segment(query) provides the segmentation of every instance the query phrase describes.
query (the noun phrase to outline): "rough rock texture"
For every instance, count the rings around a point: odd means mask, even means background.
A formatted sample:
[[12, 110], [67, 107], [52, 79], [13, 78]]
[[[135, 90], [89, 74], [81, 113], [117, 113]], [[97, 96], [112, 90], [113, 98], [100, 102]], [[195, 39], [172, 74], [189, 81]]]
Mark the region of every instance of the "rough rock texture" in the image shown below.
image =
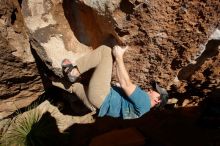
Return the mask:
[[39, 56], [46, 65], [50, 69], [58, 76], [62, 77], [61, 67], [61, 63], [64, 58], [68, 58], [73, 61], [90, 50], [90, 48], [79, 42], [76, 38], [73, 31], [72, 31], [67, 19], [66, 19], [63, 7], [61, 1], [55, 0], [47, 1], [49, 0], [24, 0], [22, 3], [22, 14], [23, 14], [26, 27], [29, 29], [31, 42], [32, 47], [34, 48]]
[[[219, 61], [219, 28], [220, 2], [209, 0], [194, 0], [190, 1], [184, 0], [169, 0], [165, 1], [155, 0], [101, 0], [30, 0], [21, 0], [19, 5], [17, 1], [7, 1], [1, 0], [8, 8], [9, 12], [2, 11], [1, 18], [1, 34], [10, 45], [18, 51], [10, 53], [22, 60], [21, 66], [17, 67], [24, 72], [22, 67], [29, 71], [29, 68], [34, 69], [31, 72], [31, 81], [35, 81], [32, 85], [39, 85], [34, 92], [39, 93], [42, 89], [42, 85], [38, 75], [35, 71], [36, 67], [33, 63], [33, 58], [28, 58], [30, 51], [30, 45], [36, 52], [44, 64], [58, 76], [63, 77], [60, 64], [63, 58], [68, 58], [72, 61], [89, 52], [102, 44], [109, 44], [109, 38], [114, 37], [121, 44], [129, 45], [130, 49], [125, 56], [125, 62], [132, 79], [135, 83], [140, 85], [144, 89], [148, 89], [150, 79], [156, 79], [160, 84], [169, 89], [171, 97], [179, 98], [183, 99], [188, 98], [203, 98], [216, 89], [219, 85]], [[14, 96], [15, 92], [21, 86], [19, 85], [9, 93], [14, 93], [12, 97], [19, 98], [24, 95]], [[28, 31], [27, 35], [24, 31], [23, 21]], [[5, 79], [2, 78], [2, 86], [6, 87]], [[114, 70], [113, 75], [113, 82], [117, 81]], [[21, 80], [25, 73], [15, 79]], [[20, 61], [13, 60], [13, 65]], [[23, 66], [23, 61], [29, 62]], [[13, 72], [18, 72], [15, 66]], [[8, 73], [13, 71], [7, 68]], [[21, 6], [22, 15], [19, 15], [20, 11]], [[11, 35], [4, 36], [7, 32]], [[14, 36], [18, 36], [14, 42]], [[34, 99], [37, 96], [29, 96]], [[40, 84], [35, 84], [38, 80]], [[1, 90], [6, 92], [6, 89]], [[30, 44], [28, 42], [30, 37]]]
[[1, 67], [0, 74], [0, 119], [7, 116], [11, 114], [16, 110], [29, 105], [33, 101], [37, 99], [43, 92], [43, 86], [40, 75], [39, 75], [36, 64], [30, 49], [29, 38], [25, 31], [24, 26], [21, 15], [18, 1], [8, 0], [1, 0], [0, 3], [0, 69]]
[[[65, 57], [78, 59], [79, 54], [83, 55], [80, 50], [86, 48], [82, 44], [86, 45], [94, 49], [98, 46], [104, 44], [106, 39], [111, 35], [115, 37], [120, 43], [130, 45], [131, 47], [130, 51], [127, 55], [126, 63], [133, 80], [144, 88], [148, 88], [149, 79], [155, 79], [168, 88], [172, 85], [179, 86], [184, 86], [181, 81], [189, 81], [192, 79], [204, 82], [209, 76], [203, 75], [204, 79], [192, 77], [195, 74], [201, 73], [205, 70], [213, 70], [209, 66], [208, 60], [218, 60], [218, 41], [214, 42], [215, 46], [209, 46], [212, 40], [208, 43], [209, 38], [219, 24], [219, 2], [215, 1], [162, 1], [145, 1], [141, 0], [119, 1], [99, 1], [95, 0], [91, 1], [72, 1], [66, 0], [62, 1], [47, 1], [41, 0], [35, 1], [27, 0], [22, 3], [25, 22], [31, 33], [35, 41], [40, 45], [37, 49], [39, 54], [51, 69], [57, 68], [56, 74], [62, 76], [62, 74], [59, 69], [61, 60]], [[219, 75], [217, 70], [212, 76]], [[30, 23], [38, 20], [42, 23], [36, 23]], [[220, 82], [215, 80], [215, 86]], [[38, 3], [37, 11], [35, 6]], [[56, 15], [58, 11], [60, 15]], [[55, 56], [59, 53], [59, 57]]]
[[[63, 1], [63, 3], [55, 1], [42, 1], [33, 1], [40, 5], [38, 12], [43, 12], [35, 14], [35, 9], [34, 5], [31, 1], [23, 2], [23, 10], [29, 9], [30, 16], [24, 11], [26, 24], [35, 38], [45, 49], [47, 54], [52, 61], [52, 66], [60, 68], [58, 61], [55, 65], [56, 59], [52, 56], [58, 53], [55, 51], [61, 49], [64, 57], [69, 55], [63, 53], [67, 50], [79, 52], [78, 47], [81, 49], [78, 41], [88, 46], [92, 46], [94, 50], [98, 46], [104, 43], [104, 40], [110, 35], [114, 35], [123, 43], [132, 46], [127, 58], [128, 58], [129, 70], [131, 74], [135, 73], [132, 79], [138, 79], [137, 82], [143, 85], [147, 82], [149, 78], [155, 78], [162, 82], [162, 84], [167, 85], [173, 84], [174, 79], [187, 80], [200, 68], [207, 58], [204, 54], [210, 50], [204, 52], [210, 36], [218, 26], [219, 3], [215, 1], [189, 1], [191, 2], [183, 1], [112, 1]], [[49, 42], [48, 39], [60, 38], [61, 35], [64, 47], [61, 46], [56, 48], [49, 44], [55, 44], [59, 39]], [[76, 36], [68, 36], [63, 34], [59, 29], [60, 25], [66, 28], [64, 33], [71, 33], [70, 27]], [[208, 58], [217, 57], [218, 53], [218, 47], [212, 47], [214, 53], [208, 56]], [[38, 23], [39, 27], [30, 22], [36, 21], [39, 18], [42, 23]], [[66, 16], [65, 20], [59, 22], [59, 15]], [[44, 28], [44, 34], [49, 38], [40, 37], [42, 33], [40, 29]], [[58, 16], [54, 14], [54, 9], [58, 10], [61, 9]], [[47, 48], [53, 49], [53, 55], [51, 55]], [[134, 63], [141, 65], [131, 68]], [[187, 66], [194, 64], [192, 69]], [[65, 42], [66, 37], [71, 39]], [[76, 43], [73, 45], [68, 45], [68, 43]], [[64, 9], [60, 8], [62, 5]], [[46, 41], [48, 45], [44, 44]], [[57, 29], [51, 29], [55, 27]]]
[[[220, 3], [216, 1], [197, 1], [199, 0], [191, 1], [149, 1], [131, 1], [122, 1], [120, 4], [121, 11], [116, 11], [113, 15], [118, 25], [119, 29], [118, 33], [121, 39], [132, 47], [128, 56], [128, 64], [133, 67], [129, 71], [133, 76], [133, 80], [138, 79], [138, 82], [145, 86], [149, 79], [153, 78], [156, 79], [164, 85], [168, 87], [168, 85], [175, 84], [175, 81], [182, 80], [190, 81], [191, 77], [197, 72], [203, 74], [201, 69], [208, 69], [209, 65], [203, 66], [208, 60], [219, 60], [218, 55], [219, 51], [218, 47], [212, 47], [209, 49], [206, 45], [210, 36], [218, 26], [219, 20]], [[216, 46], [220, 45], [216, 40]], [[193, 68], [187, 67], [193, 64]], [[199, 76], [196, 80], [201, 80]], [[120, 33], [121, 29], [125, 32]]]
[[[163, 86], [168, 89], [170, 96], [170, 102], [174, 103], [176, 107], [189, 107], [169, 110], [164, 110], [155, 114], [151, 112], [144, 118], [128, 121], [122, 121], [115, 119], [111, 122], [109, 118], [98, 119], [93, 126], [89, 125], [78, 125], [68, 128], [72, 135], [70, 142], [73, 145], [84, 145], [81, 143], [88, 143], [95, 134], [99, 135], [111, 129], [130, 127], [137, 127], [150, 140], [157, 141], [162, 144], [154, 144], [157, 145], [169, 145], [173, 146], [180, 145], [219, 145], [219, 128], [214, 131], [196, 127], [199, 119], [203, 126], [215, 127], [219, 127], [220, 59], [220, 2], [216, 0], [103, 0], [0, 0], [0, 110], [0, 119], [12, 113], [17, 109], [25, 106], [29, 104], [39, 96], [43, 91], [43, 83], [49, 83], [42, 80], [48, 75], [48, 69], [54, 73], [58, 78], [63, 77], [60, 64], [64, 58], [68, 58], [73, 61], [103, 44], [110, 45], [113, 37], [122, 45], [128, 45], [131, 47], [125, 55], [125, 64], [133, 82], [140, 85], [144, 90], [149, 87], [149, 81], [153, 79], [157, 80]], [[9, 127], [1, 126], [9, 121], [5, 119], [0, 125], [1, 129], [6, 129]], [[113, 69], [113, 83], [117, 82], [114, 67]], [[205, 105], [204, 112], [200, 108], [201, 103]], [[76, 100], [71, 96], [67, 101]], [[211, 101], [205, 103], [204, 98]], [[64, 130], [68, 124], [64, 122]], [[68, 120], [70, 123], [75, 121]], [[47, 68], [43, 68], [45, 64]], [[42, 73], [40, 77], [39, 71]]]
[[[197, 98], [202, 98], [207, 97], [209, 93], [215, 90], [220, 84], [219, 61], [220, 63], [219, 52], [219, 35], [214, 32], [218, 31], [219, 23], [220, 5], [219, 1], [214, 1], [210, 0], [204, 1], [200, 0], [186, 1], [185, 0], [169, 1], [149, 0], [151, 1], [132, 0], [128, 1], [122, 0], [120, 4], [120, 9], [112, 14], [118, 25], [115, 29], [123, 42], [131, 46], [130, 52], [127, 54], [126, 63], [132, 78], [136, 82], [146, 89], [148, 87], [149, 79], [155, 79], [168, 89], [170, 89], [170, 97], [172, 97], [180, 99], [179, 105], [182, 104], [183, 99], [188, 98], [192, 99]], [[215, 40], [212, 36], [215, 33]]]

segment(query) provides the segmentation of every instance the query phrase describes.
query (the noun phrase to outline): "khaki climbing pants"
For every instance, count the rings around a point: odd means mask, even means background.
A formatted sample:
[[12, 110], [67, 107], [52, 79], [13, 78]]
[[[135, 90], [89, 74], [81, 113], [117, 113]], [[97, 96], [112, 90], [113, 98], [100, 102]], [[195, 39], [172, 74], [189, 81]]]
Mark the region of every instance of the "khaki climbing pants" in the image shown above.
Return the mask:
[[87, 71], [93, 68], [95, 68], [95, 69], [90, 80], [89, 85], [87, 90], [85, 90], [84, 86], [80, 83], [76, 83], [72, 84], [69, 88], [66, 88], [60, 83], [53, 82], [53, 86], [54, 85], [63, 89], [66, 90], [71, 93], [75, 93], [83, 102], [89, 109], [94, 110], [94, 106], [96, 108], [100, 108], [105, 99], [105, 97], [109, 94], [111, 85], [110, 82], [111, 82], [112, 68], [112, 57], [111, 48], [110, 48], [106, 46], [101, 46], [84, 56], [75, 61], [80, 74], [82, 74]]

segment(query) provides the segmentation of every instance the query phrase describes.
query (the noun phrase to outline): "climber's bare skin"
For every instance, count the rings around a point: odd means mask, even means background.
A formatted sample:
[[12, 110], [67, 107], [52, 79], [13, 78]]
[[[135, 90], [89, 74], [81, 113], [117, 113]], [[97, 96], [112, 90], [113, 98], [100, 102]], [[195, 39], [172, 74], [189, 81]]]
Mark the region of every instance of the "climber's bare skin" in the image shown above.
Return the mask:
[[[119, 81], [120, 87], [123, 89], [127, 96], [130, 96], [135, 89], [136, 87], [136, 85], [132, 83], [125, 67], [123, 59], [123, 56], [125, 52], [128, 48], [129, 47], [122, 48], [124, 47], [115, 46], [113, 49], [113, 54], [115, 58], [116, 62], [116, 70]], [[158, 98], [161, 95], [155, 91], [151, 90], [150, 90], [147, 92], [150, 97], [151, 101], [151, 107], [153, 107], [162, 101]], [[67, 72], [68, 68], [63, 71], [69, 74], [67, 75], [71, 77], [77, 78], [81, 75], [78, 69], [77, 70], [77, 66], [75, 66], [71, 71]], [[62, 63], [62, 66], [69, 65], [75, 65], [71, 63], [70, 60], [66, 59], [64, 59]]]
[[[128, 46], [124, 47], [116, 46], [113, 49], [113, 54], [115, 58], [116, 62], [116, 69], [117, 75], [119, 82], [120, 86], [123, 90], [127, 96], [130, 96], [134, 91], [136, 87], [136, 85], [131, 81], [128, 73], [125, 67], [124, 61], [123, 60], [123, 56], [126, 50], [128, 50]], [[151, 102], [151, 107], [153, 107], [161, 102], [161, 100], [157, 97], [160, 97], [160, 95], [159, 93], [151, 89], [147, 92], [150, 98]]]

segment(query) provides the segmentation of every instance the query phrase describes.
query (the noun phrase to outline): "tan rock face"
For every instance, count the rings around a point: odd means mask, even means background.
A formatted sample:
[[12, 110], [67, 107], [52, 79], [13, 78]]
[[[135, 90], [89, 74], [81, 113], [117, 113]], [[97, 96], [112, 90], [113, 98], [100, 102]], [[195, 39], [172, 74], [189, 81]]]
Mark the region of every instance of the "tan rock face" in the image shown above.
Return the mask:
[[[144, 89], [149, 87], [149, 80], [154, 79], [160, 82], [163, 86], [172, 91], [171, 96], [184, 96], [181, 98], [188, 98], [195, 91], [199, 91], [198, 96], [204, 97], [219, 85], [219, 64], [220, 60], [219, 51], [219, 39], [220, 2], [211, 0], [197, 0], [187, 1], [171, 0], [167, 1], [153, 0], [78, 0], [74, 1], [70, 0], [22, 0], [20, 6], [16, 0], [7, 1], [5, 0], [1, 6], [7, 6], [6, 11], [1, 10], [0, 28], [2, 37], [5, 38], [3, 48], [9, 44], [11, 45], [5, 49], [1, 49], [2, 55], [6, 59], [2, 59], [2, 65], [5, 71], [1, 71], [1, 77], [2, 95], [7, 98], [11, 95], [11, 97], [20, 97], [20, 90], [28, 90], [31, 85], [38, 85], [39, 88], [35, 87], [33, 91], [37, 93], [42, 87], [39, 75], [36, 71], [36, 67], [30, 50], [30, 46], [34, 49], [44, 64], [58, 76], [62, 77], [61, 67], [60, 63], [64, 58], [68, 58], [73, 61], [101, 45], [111, 42], [108, 38], [113, 36], [122, 44], [131, 46], [125, 56], [125, 63], [132, 80]], [[14, 72], [20, 74], [10, 80], [14, 82], [28, 76], [25, 86], [18, 84], [9, 87], [6, 77], [11, 77], [15, 76]], [[113, 73], [113, 82], [116, 82], [115, 71]], [[24, 26], [28, 29], [28, 34], [25, 33]], [[27, 83], [30, 76], [33, 82]], [[21, 5], [22, 15], [19, 15]]]
[[[56, 75], [62, 76], [61, 67], [61, 63], [64, 58], [68, 58], [72, 61], [76, 60], [76, 59], [90, 50], [89, 46], [87, 46], [79, 42], [75, 36], [71, 26], [68, 21], [65, 15], [63, 7], [66, 4], [56, 0], [49, 1], [47, 0], [24, 0], [22, 3], [22, 13], [24, 17], [24, 21], [30, 33], [31, 37], [31, 44], [36, 51], [39, 56], [45, 63], [49, 69], [53, 70]], [[68, 14], [73, 17], [71, 12]], [[68, 4], [73, 6], [70, 3]]]
[[37, 68], [34, 58], [32, 55], [29, 42], [29, 38], [26, 34], [23, 25], [21, 15], [19, 8], [19, 5], [17, 1], [6, 1], [2, 0], [0, 5], [1, 9], [0, 13], [0, 26], [1, 24], [0, 30], [1, 34], [0, 35], [0, 69], [1, 67], [0, 74], [0, 119], [7, 116], [11, 114], [16, 110], [29, 105], [33, 101], [37, 99], [43, 92], [43, 85], [39, 74]]

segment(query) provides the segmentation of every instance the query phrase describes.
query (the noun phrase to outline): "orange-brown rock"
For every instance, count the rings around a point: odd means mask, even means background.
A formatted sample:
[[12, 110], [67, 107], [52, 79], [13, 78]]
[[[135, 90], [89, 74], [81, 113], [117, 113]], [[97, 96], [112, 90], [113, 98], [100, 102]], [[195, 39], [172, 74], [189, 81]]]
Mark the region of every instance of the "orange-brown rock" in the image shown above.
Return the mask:
[[40, 74], [39, 74], [35, 60], [31, 52], [31, 48], [29, 42], [29, 38], [25, 31], [23, 22], [18, 1], [14, 0], [2, 0], [0, 3], [0, 69], [0, 119], [1, 119], [11, 114], [15, 111], [21, 108], [28, 106], [32, 102], [38, 98], [44, 91], [42, 82]]
[[[219, 53], [220, 37], [219, 29], [220, 11], [220, 2], [212, 0], [167, 0], [163, 1], [157, 0], [87, 0], [25, 0], [19, 1], [13, 0], [9, 1], [3, 0], [2, 8], [9, 7], [5, 9], [1, 9], [1, 19], [0, 23], [1, 29], [1, 35], [6, 41], [1, 50], [2, 65], [5, 73], [1, 73], [2, 99], [11, 97], [18, 98], [22, 98], [21, 90], [28, 90], [37, 83], [31, 93], [41, 93], [43, 89], [39, 74], [37, 73], [33, 58], [30, 49], [32, 47], [41, 61], [50, 70], [54, 72], [57, 76], [63, 77], [60, 64], [63, 58], [68, 58], [74, 60], [96, 48], [98, 46], [111, 43], [110, 38], [114, 37], [121, 44], [131, 46], [125, 56], [125, 63], [129, 73], [133, 82], [140, 85], [144, 89], [148, 89], [150, 80], [154, 79], [169, 90], [171, 97], [186, 98], [193, 96], [197, 96], [203, 98], [218, 87], [220, 82], [219, 63], [220, 57]], [[9, 81], [13, 82], [13, 86], [8, 87]], [[117, 81], [113, 72], [113, 82]], [[14, 72], [20, 74], [13, 78]], [[12, 47], [6, 47], [8, 42]], [[28, 82], [30, 77], [33, 82]], [[11, 63], [6, 64], [7, 60]], [[25, 85], [21, 84], [24, 80]], [[8, 77], [12, 77], [10, 81]], [[16, 80], [19, 84], [15, 84]], [[11, 91], [6, 90], [7, 87]], [[21, 8], [22, 16], [20, 13]]]

